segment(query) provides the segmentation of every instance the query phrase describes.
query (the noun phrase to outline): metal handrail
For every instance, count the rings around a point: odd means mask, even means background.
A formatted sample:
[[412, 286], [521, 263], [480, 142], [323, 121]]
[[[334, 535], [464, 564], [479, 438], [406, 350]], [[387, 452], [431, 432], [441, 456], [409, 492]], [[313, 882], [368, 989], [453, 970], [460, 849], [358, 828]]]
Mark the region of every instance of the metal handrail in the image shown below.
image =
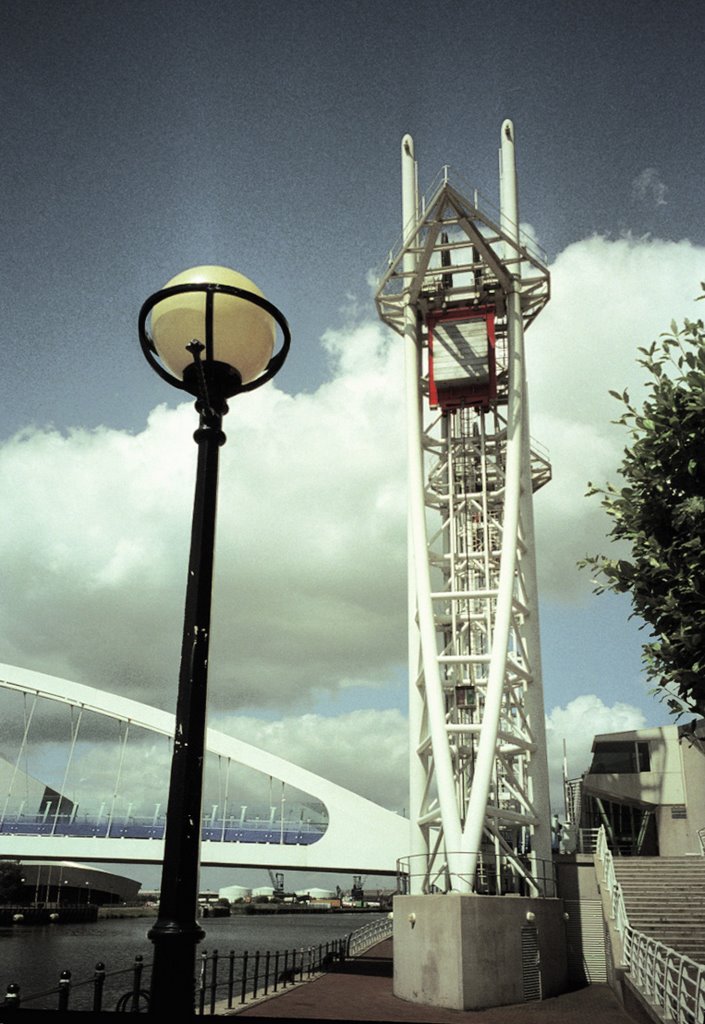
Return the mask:
[[[372, 946], [392, 935], [392, 914], [380, 914], [372, 921], [350, 933], [319, 945], [283, 950], [220, 954], [215, 950], [201, 953], [196, 988], [196, 1015], [215, 1015], [252, 1000], [272, 994], [327, 970], [335, 963], [359, 956]], [[57, 1009], [68, 1010], [70, 1001], [75, 1007], [77, 996], [81, 1010], [91, 1009], [95, 1012], [114, 1007], [117, 1012], [140, 1012], [149, 1007], [149, 985], [144, 975], [152, 966], [137, 955], [132, 967], [107, 973], [103, 963], [98, 963], [92, 977], [74, 981], [71, 970], [62, 971], [57, 985], [25, 996], [16, 982], [9, 984], [4, 1001], [0, 1001], [0, 1008], [6, 1011], [53, 1001]], [[124, 978], [129, 987], [119, 994], [114, 983]]]
[[553, 898], [558, 894], [554, 861], [526, 856], [512, 859], [506, 854], [500, 856], [488, 855], [483, 851], [476, 853], [477, 867], [471, 875], [451, 870], [449, 862], [461, 863], [463, 858], [471, 856], [467, 851], [460, 852], [446, 851], [444, 857], [432, 857], [425, 853], [408, 855], [397, 860], [397, 889], [402, 895], [415, 890], [430, 893], [447, 892], [456, 889], [462, 892], [472, 891], [481, 895], [505, 895], [510, 894], [538, 898], [546, 897]]
[[[7, 814], [0, 824], [0, 834], [31, 836], [51, 836], [55, 839], [67, 837], [78, 838], [125, 838], [143, 840], [163, 840], [166, 824], [166, 816], [130, 817], [126, 819], [103, 820], [99, 817], [60, 815], [48, 818], [42, 815]], [[328, 827], [327, 822], [282, 821], [275, 818], [271, 823], [260, 818], [232, 819], [227, 823], [218, 820], [213, 824], [205, 816], [201, 832], [203, 841], [258, 843], [293, 845], [311, 845], [322, 838]]]
[[352, 933], [348, 938], [347, 954], [351, 957], [356, 957], [377, 943], [391, 936], [393, 932], [393, 922], [392, 913], [378, 916], [378, 918]]
[[623, 966], [628, 969], [633, 984], [649, 1000], [662, 1008], [666, 1017], [680, 1024], [691, 1024], [705, 1020], [705, 967], [654, 938], [634, 929], [629, 922], [622, 889], [616, 878], [612, 854], [608, 846], [605, 828], [601, 827], [598, 834], [596, 857], [602, 868], [602, 883], [607, 891], [610, 914], [621, 941]]

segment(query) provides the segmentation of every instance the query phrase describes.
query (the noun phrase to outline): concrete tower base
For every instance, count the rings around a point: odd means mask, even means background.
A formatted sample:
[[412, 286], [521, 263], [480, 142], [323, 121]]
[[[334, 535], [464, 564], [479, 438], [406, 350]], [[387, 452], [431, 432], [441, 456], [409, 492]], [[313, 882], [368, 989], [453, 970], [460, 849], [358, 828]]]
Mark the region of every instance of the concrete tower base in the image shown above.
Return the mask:
[[426, 1005], [462, 1010], [472, 1010], [556, 996], [568, 989], [566, 925], [562, 900], [447, 893], [448, 894], [394, 897], [394, 994], [401, 999]]

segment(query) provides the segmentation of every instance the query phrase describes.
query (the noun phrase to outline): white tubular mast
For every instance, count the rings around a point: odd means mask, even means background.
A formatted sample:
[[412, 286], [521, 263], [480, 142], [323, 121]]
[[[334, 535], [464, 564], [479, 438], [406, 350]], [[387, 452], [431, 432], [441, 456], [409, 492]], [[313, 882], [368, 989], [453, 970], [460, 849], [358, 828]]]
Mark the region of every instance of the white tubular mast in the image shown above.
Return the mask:
[[[421, 336], [417, 324], [417, 314], [412, 304], [408, 303], [405, 308], [405, 360], [408, 466], [408, 542], [415, 599], [410, 604], [410, 631], [416, 649], [420, 639], [421, 675], [426, 682], [422, 718], [413, 724], [421, 729], [414, 738], [418, 751], [432, 752], [436, 777], [438, 781], [439, 812], [444, 835], [451, 851], [450, 856], [457, 857], [461, 848], [461, 827], [456, 797], [451, 753], [445, 738], [445, 707], [436, 654], [435, 625], [431, 596], [430, 567], [426, 552], [425, 487], [421, 393], [419, 387], [422, 362]], [[413, 142], [407, 135], [402, 143], [403, 201], [404, 230], [412, 244], [416, 223], [416, 167], [413, 155]], [[416, 266], [416, 257], [411, 244], [403, 256], [404, 274], [412, 275]], [[412, 697], [416, 714], [420, 710], [418, 693], [412, 687]], [[418, 640], [411, 622], [415, 620], [418, 624]], [[415, 832], [417, 841], [420, 821], [417, 816]], [[427, 771], [423, 782], [426, 790]], [[422, 761], [428, 758], [422, 752]]]
[[548, 299], [549, 281], [544, 261], [519, 236], [513, 123], [505, 120], [501, 132], [501, 214], [492, 218], [481, 207], [476, 189], [470, 199], [450, 183], [447, 168], [420, 209], [413, 141], [407, 134], [402, 141], [403, 238], [380, 281], [376, 300], [380, 317], [404, 337], [409, 480], [409, 684], [411, 833], [408, 872], [411, 893], [438, 890], [544, 892], [550, 873], [550, 820], [537, 609], [532, 506], [532, 492], [551, 478], [547, 460], [530, 447], [523, 334]]

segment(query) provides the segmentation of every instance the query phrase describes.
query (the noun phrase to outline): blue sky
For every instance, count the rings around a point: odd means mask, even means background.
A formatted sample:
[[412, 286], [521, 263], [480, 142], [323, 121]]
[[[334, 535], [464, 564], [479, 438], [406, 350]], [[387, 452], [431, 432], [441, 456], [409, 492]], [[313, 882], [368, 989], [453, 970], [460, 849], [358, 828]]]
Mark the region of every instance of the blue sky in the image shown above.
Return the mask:
[[[323, 331], [336, 324], [347, 294], [370, 306], [365, 275], [381, 261], [399, 233], [398, 142], [405, 130], [414, 135], [425, 181], [447, 162], [489, 195], [496, 194], [498, 125], [512, 116], [518, 132], [522, 214], [534, 224], [549, 257], [594, 232], [630, 232], [703, 241], [698, 215], [703, 151], [697, 45], [703, 34], [703, 14], [698, 2], [565, 2], [511, 3], [455, 2], [304, 0], [292, 2], [133, 2], [9, 0], [3, 6], [2, 273], [6, 339], [31, 339], [32, 358], [12, 358], [13, 385], [2, 406], [3, 435], [28, 422], [135, 427], [163, 396], [162, 385], [145, 373], [134, 339], [135, 315], [143, 299], [185, 264], [238, 261], [288, 314], [298, 349], [279, 383], [289, 390], [314, 387], [326, 375], [317, 344]], [[634, 201], [631, 183], [647, 168], [655, 168], [669, 189], [663, 206]]]
[[[182, 268], [205, 263], [232, 265], [254, 280], [288, 317], [293, 337], [291, 356], [275, 384], [237, 402], [227, 421], [216, 594], [221, 641], [214, 654], [213, 702], [221, 721], [250, 716], [242, 728], [318, 771], [354, 772], [333, 750], [354, 714], [377, 708], [387, 738], [395, 722], [404, 731], [403, 453], [400, 449], [396, 343], [376, 321], [371, 280], [400, 234], [399, 144], [406, 131], [414, 135], [422, 188], [445, 163], [496, 202], [499, 127], [506, 116], [516, 124], [521, 213], [548, 254], [553, 276], [552, 302], [527, 337], [534, 434], [554, 455], [554, 480], [536, 502], [546, 713], [563, 708], [560, 727], [575, 744], [574, 771], [585, 768], [586, 736], [615, 724], [666, 723], [665, 709], [648, 694], [640, 665], [640, 635], [625, 600], [593, 597], [575, 559], [601, 546], [606, 523], [583, 497], [589, 479], [614, 478], [623, 439], [608, 424], [616, 411], [606, 391], [639, 383], [635, 349], [697, 309], [692, 303], [705, 276], [702, 112], [705, 17], [701, 3], [610, 0], [547, 2], [292, 0], [288, 2], [5, 0], [0, 42], [2, 375], [0, 482], [5, 495], [1, 552], [8, 586], [0, 603], [0, 659], [173, 706], [193, 464], [192, 411], [146, 367], [135, 330], [140, 303]], [[277, 734], [277, 723], [314, 715], [331, 742], [328, 753]], [[368, 779], [359, 788], [388, 790], [386, 781]], [[391, 761], [400, 770], [404, 735]]]

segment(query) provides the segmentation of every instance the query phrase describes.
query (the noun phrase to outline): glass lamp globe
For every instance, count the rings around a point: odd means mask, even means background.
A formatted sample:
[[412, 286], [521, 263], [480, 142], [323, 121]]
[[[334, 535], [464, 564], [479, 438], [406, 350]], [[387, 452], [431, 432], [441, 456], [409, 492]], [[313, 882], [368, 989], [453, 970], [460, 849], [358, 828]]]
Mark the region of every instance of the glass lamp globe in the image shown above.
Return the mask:
[[[276, 333], [276, 322], [267, 310], [247, 299], [216, 291], [213, 296], [213, 346], [203, 352], [203, 361], [220, 363], [236, 369], [244, 385], [254, 380], [265, 370], [272, 356]], [[162, 299], [152, 308], [150, 334], [155, 350], [166, 369], [181, 381], [187, 367], [193, 364], [193, 357], [186, 347], [194, 339], [206, 345], [206, 291], [185, 291]], [[242, 289], [264, 299], [263, 293], [252, 281], [238, 272], [222, 266], [198, 266], [179, 273], [167, 282], [163, 289], [190, 284], [219, 284]]]

